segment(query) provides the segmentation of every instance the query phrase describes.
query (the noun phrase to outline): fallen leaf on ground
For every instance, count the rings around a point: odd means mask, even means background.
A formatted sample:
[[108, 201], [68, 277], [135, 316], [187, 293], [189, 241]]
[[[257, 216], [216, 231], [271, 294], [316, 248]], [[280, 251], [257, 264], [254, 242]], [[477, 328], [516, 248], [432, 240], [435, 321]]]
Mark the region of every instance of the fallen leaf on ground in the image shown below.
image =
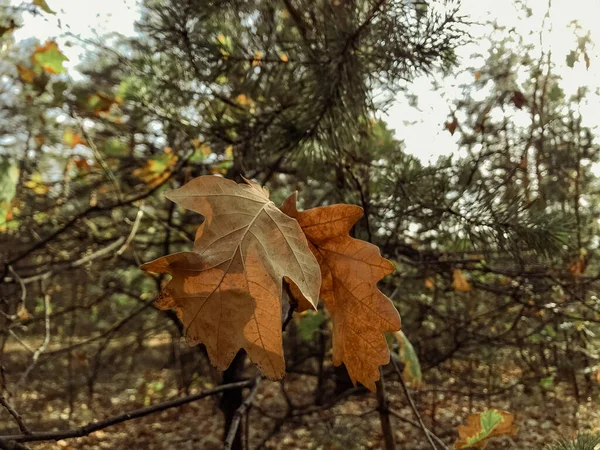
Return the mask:
[[492, 409], [479, 413], [473, 414], [467, 418], [467, 424], [458, 426], [459, 439], [454, 444], [454, 449], [464, 449], [473, 447], [481, 449], [484, 448], [490, 438], [505, 435], [514, 435], [518, 432], [514, 422], [514, 416], [508, 412]]

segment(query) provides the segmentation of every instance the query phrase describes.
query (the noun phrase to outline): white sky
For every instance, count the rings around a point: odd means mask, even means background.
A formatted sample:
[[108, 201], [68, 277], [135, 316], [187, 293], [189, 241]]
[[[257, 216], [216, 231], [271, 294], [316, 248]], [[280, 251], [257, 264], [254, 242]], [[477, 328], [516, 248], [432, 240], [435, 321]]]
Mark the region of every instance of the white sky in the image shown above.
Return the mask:
[[[592, 93], [600, 88], [600, 28], [597, 24], [600, 13], [600, 0], [552, 0], [550, 23], [551, 29], [544, 34], [544, 47], [552, 49], [552, 56], [557, 67], [555, 72], [563, 78], [561, 86], [567, 95], [574, 93], [579, 86], [589, 86]], [[54, 16], [44, 13], [37, 16], [24, 14], [24, 26], [14, 32], [16, 41], [35, 37], [40, 40], [53, 39], [57, 41], [61, 49], [71, 60], [65, 64], [69, 69], [76, 65], [84, 50], [71, 38], [64, 35], [69, 32], [85, 38], [94, 38], [110, 32], [117, 32], [128, 36], [135, 35], [134, 22], [139, 14], [139, 8], [136, 0], [46, 0], [50, 7], [58, 13]], [[431, 88], [431, 80], [424, 77], [416, 79], [411, 89], [419, 98], [419, 111], [408, 106], [402, 95], [384, 117], [395, 131], [397, 138], [404, 140], [408, 152], [428, 161], [441, 154], [449, 154], [456, 151], [458, 135], [452, 136], [444, 128], [452, 99], [461, 94], [458, 85], [468, 80], [449, 77], [440, 81], [444, 90], [434, 92]], [[539, 30], [548, 5], [548, 0], [531, 0], [526, 3], [533, 11], [532, 18], [525, 18], [521, 10], [512, 6], [511, 0], [462, 0], [462, 12], [473, 22], [483, 22], [495, 18], [502, 25], [519, 30]], [[584, 32], [590, 31], [592, 41], [598, 45], [589, 52], [591, 61], [589, 71], [581, 60], [572, 69], [566, 66], [565, 57], [576, 45], [576, 38], [568, 23], [577, 19]], [[469, 29], [476, 38], [476, 43], [459, 49], [463, 67], [474, 65], [478, 61], [471, 61], [469, 55], [476, 51], [486, 53], [488, 42], [477, 37], [489, 32], [489, 28], [475, 26]], [[589, 126], [600, 126], [600, 97], [591, 95], [581, 111]], [[538, 43], [538, 35], [534, 34], [531, 39]], [[22, 2], [13, 0], [14, 5]]]

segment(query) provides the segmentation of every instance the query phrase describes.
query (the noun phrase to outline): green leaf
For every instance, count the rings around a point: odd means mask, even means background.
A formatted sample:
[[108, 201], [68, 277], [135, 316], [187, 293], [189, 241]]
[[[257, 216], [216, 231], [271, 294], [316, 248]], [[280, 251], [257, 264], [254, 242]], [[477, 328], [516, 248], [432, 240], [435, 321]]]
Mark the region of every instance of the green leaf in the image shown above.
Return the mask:
[[566, 60], [566, 64], [569, 66], [567, 67], [573, 68], [576, 61], [577, 61], [578, 57], [576, 51], [573, 50], [567, 55]]
[[514, 416], [510, 413], [493, 409], [491, 409], [469, 416], [467, 420], [467, 425], [462, 425], [458, 427], [458, 432], [460, 437], [454, 444], [454, 449], [464, 449], [473, 447], [478, 448], [484, 448], [490, 438], [505, 435], [514, 435], [518, 431], [514, 424]]
[[564, 97], [564, 92], [556, 83], [551, 89], [549, 93], [548, 94], [548, 98], [552, 101], [557, 101]]
[[399, 345], [399, 350], [398, 355], [401, 361], [404, 365], [403, 376], [404, 380], [414, 388], [418, 389], [423, 386], [422, 373], [419, 360], [415, 350], [413, 346], [401, 329], [400, 331], [393, 333]]
[[19, 172], [17, 166], [12, 165], [7, 159], [2, 159], [0, 162], [0, 202], [11, 202], [16, 194], [16, 186]]
[[47, 13], [52, 14], [56, 14], [55, 11], [52, 10], [47, 3], [46, 0], [34, 0], [33, 3], [33, 5], [38, 6], [44, 11]]
[[63, 62], [69, 59], [62, 53], [60, 51], [56, 42], [51, 41], [47, 41], [44, 46], [36, 46], [35, 52], [32, 56], [33, 62], [38, 64], [43, 69], [47, 72], [53, 74], [58, 74], [66, 72], [66, 70], [63, 66]]
[[312, 341], [314, 335], [319, 329], [325, 320], [325, 317], [323, 313], [319, 311], [316, 312], [312, 311], [308, 311], [303, 313], [299, 322], [298, 323], [298, 328], [300, 336], [303, 341], [308, 342]]
[[554, 376], [551, 375], [551, 376], [546, 377], [541, 379], [539, 383], [541, 387], [547, 390], [552, 389], [554, 380]]

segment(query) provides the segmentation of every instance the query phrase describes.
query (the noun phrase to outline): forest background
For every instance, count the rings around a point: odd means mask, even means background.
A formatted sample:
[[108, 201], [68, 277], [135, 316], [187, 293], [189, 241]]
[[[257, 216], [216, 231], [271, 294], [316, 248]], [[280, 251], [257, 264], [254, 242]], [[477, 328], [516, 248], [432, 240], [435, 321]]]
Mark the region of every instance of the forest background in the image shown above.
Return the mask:
[[[584, 0], [481, 2], [383, 0], [179, 1], [10, 1], [0, 3], [0, 444], [8, 448], [224, 448], [356, 448], [390, 448], [389, 431], [399, 449], [451, 448], [469, 415], [491, 410], [508, 411], [518, 430], [490, 440], [487, 448], [543, 448], [562, 438], [598, 430], [600, 417], [595, 408], [600, 377], [596, 337], [600, 320], [598, 245], [600, 85], [597, 25], [600, 4]], [[267, 186], [276, 205], [298, 190], [301, 210], [347, 202], [365, 210], [351, 234], [378, 247], [395, 269], [378, 284], [402, 316], [402, 335], [388, 336], [393, 363], [382, 367], [385, 398], [352, 384], [344, 367], [331, 364], [331, 316], [323, 309], [292, 314], [283, 334], [287, 375], [284, 381], [253, 383], [258, 372], [241, 352], [225, 373], [214, 370], [203, 347], [188, 347], [176, 314], [151, 306], [166, 278], [145, 273], [139, 266], [167, 254], [190, 250], [201, 218], [164, 198], [164, 193], [206, 174], [242, 182], [242, 176]], [[157, 404], [156, 413], [95, 431], [77, 427]], [[172, 399], [188, 399], [181, 405], [164, 405]], [[221, 392], [218, 385], [243, 384]]]

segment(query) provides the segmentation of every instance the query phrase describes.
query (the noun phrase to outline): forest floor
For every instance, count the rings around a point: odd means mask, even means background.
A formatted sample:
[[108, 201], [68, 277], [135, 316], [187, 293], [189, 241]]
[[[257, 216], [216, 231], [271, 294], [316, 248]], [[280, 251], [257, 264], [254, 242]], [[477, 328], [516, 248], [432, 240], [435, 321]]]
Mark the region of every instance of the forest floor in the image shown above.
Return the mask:
[[[31, 374], [12, 393], [10, 400], [31, 430], [40, 431], [69, 429], [186, 394], [177, 390], [178, 369], [166, 365], [172, 347], [167, 340], [156, 339], [152, 345], [145, 344], [137, 357], [131, 343], [126, 343], [128, 359], [123, 351], [111, 351], [101, 359], [73, 351], [71, 358], [42, 356]], [[575, 436], [577, 431], [600, 430], [600, 412], [590, 397], [577, 403], [567, 390], [557, 388], [543, 392], [538, 388], [526, 393], [516, 388], [501, 395], [485, 398], [464, 394], [464, 386], [451, 377], [447, 382], [436, 386], [427, 385], [413, 395], [426, 425], [451, 448], [457, 436], [456, 427], [465, 421], [469, 414], [491, 407], [514, 412], [519, 430], [516, 436], [498, 438], [491, 441], [486, 449], [540, 449], [557, 438]], [[84, 437], [55, 442], [26, 444], [33, 450], [72, 449], [210, 450], [222, 448], [223, 419], [217, 405], [217, 397], [211, 397], [113, 426]], [[330, 409], [302, 415], [285, 423], [262, 447], [266, 449], [346, 450], [382, 448], [381, 428], [374, 393], [348, 397]], [[260, 385], [247, 421], [247, 441], [251, 450], [272, 433], [277, 418], [285, 414], [286, 406], [280, 383], [265, 381]], [[295, 405], [314, 405], [315, 376], [288, 373], [285, 383], [286, 393]], [[398, 449], [425, 450], [430, 448], [421, 430], [406, 421], [391, 417]], [[31, 362], [31, 354], [19, 346], [9, 346], [5, 355], [7, 366], [6, 378], [13, 387]], [[415, 421], [400, 385], [390, 373], [386, 385], [391, 406], [403, 418]], [[8, 413], [0, 407], [0, 435], [17, 434], [18, 430]], [[195, 377], [188, 388], [191, 394], [216, 386], [209, 377]], [[92, 373], [96, 373], [91, 396], [88, 387]], [[255, 368], [248, 366], [247, 375], [252, 376]]]

